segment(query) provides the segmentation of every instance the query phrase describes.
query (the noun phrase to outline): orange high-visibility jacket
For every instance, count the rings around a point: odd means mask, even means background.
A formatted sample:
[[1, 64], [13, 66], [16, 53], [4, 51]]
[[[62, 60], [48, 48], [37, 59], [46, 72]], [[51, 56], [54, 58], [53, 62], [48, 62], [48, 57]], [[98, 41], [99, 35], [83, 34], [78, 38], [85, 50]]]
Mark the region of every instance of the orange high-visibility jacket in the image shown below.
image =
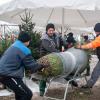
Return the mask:
[[95, 40], [85, 45], [80, 46], [84, 49], [87, 49], [100, 47], [100, 34], [99, 36], [95, 38]]

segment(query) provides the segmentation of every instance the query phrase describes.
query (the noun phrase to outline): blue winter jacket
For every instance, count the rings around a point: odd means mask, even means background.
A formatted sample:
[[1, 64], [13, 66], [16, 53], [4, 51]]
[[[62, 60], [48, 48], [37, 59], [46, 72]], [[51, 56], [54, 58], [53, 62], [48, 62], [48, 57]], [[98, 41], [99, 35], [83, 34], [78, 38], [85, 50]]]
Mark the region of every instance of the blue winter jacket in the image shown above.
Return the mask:
[[33, 73], [35, 72], [40, 68], [42, 67], [32, 58], [32, 57], [30, 49], [25, 46], [24, 43], [20, 42], [22, 41], [16, 40], [5, 52], [1, 58], [0, 61], [0, 76], [6, 76], [10, 77], [23, 78], [24, 74], [24, 70], [27, 69], [31, 70]]

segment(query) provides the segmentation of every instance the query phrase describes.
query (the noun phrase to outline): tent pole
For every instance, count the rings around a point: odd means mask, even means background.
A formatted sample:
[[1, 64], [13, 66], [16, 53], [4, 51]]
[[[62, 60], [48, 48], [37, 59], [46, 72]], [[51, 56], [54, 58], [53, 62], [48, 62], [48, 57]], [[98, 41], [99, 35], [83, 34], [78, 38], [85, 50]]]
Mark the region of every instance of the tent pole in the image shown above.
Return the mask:
[[61, 34], [62, 32], [62, 37], [64, 37], [64, 16], [65, 18], [64, 13], [64, 7], [62, 10], [62, 30]]
[[47, 25], [53, 13], [54, 9], [54, 7], [51, 11], [49, 16], [46, 22], [46, 23], [45, 27]]
[[85, 18], [79, 10], [77, 10], [78, 13], [83, 20], [86, 26], [87, 23], [87, 20]]
[[4, 36], [5, 34], [5, 24], [4, 26]]

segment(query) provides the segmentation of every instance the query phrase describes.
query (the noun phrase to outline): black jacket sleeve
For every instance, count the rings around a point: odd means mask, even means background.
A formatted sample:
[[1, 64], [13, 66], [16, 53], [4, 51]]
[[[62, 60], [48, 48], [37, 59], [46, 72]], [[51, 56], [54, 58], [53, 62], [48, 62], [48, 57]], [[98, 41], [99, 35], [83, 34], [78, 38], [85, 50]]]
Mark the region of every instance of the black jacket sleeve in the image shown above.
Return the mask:
[[47, 40], [44, 39], [40, 42], [42, 42], [42, 47], [47, 51], [51, 53], [54, 52], [59, 52], [59, 50], [57, 50], [55, 46], [51, 44], [51, 42]]
[[43, 68], [42, 67], [42, 66], [35, 61], [32, 56], [33, 55], [28, 55], [23, 59], [23, 63], [26, 69], [31, 71], [33, 73]]

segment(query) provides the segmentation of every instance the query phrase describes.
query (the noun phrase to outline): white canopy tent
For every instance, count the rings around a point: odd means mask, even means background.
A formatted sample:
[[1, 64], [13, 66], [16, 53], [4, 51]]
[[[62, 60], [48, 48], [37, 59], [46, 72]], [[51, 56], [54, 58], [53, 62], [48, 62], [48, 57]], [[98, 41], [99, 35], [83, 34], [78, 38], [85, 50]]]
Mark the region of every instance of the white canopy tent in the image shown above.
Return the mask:
[[20, 24], [21, 22], [21, 20], [20, 15], [24, 15], [26, 10], [32, 13], [33, 15], [32, 21], [36, 23], [37, 26], [44, 27], [46, 26], [46, 24], [51, 22], [55, 24], [58, 29], [62, 27], [62, 33], [64, 33], [64, 29], [66, 30], [70, 27], [89, 27], [94, 26], [95, 23], [100, 21], [100, 11], [94, 9], [99, 9], [99, 7], [100, 1], [98, 0], [76, 0], [57, 0], [12, 0], [12, 1], [1, 6], [0, 7], [1, 11], [0, 12], [0, 20], [7, 21], [5, 22]]

